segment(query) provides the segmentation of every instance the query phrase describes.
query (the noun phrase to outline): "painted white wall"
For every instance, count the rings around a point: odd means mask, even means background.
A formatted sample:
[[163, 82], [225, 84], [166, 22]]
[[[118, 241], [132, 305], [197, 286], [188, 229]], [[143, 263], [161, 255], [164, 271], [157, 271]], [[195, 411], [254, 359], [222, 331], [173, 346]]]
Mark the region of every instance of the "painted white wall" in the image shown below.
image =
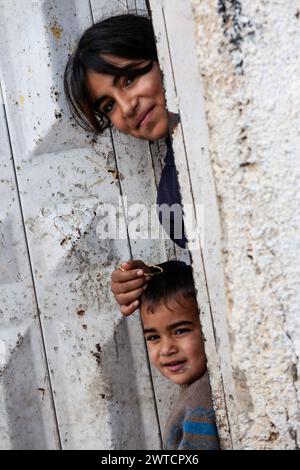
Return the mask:
[[208, 146], [215, 184], [221, 229], [221, 256], [225, 280], [227, 307], [227, 321], [239, 424], [238, 445], [243, 448], [270, 449], [295, 449], [300, 444], [299, 394], [300, 318], [300, 157], [300, 4], [298, 0], [241, 0], [192, 0], [199, 70], [202, 78], [209, 140]]

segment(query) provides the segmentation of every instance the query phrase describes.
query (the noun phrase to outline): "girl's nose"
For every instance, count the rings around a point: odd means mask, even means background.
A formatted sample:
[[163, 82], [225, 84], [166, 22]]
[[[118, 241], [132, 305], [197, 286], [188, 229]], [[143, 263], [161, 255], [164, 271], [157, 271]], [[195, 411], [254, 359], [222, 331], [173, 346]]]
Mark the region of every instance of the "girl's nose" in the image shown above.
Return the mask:
[[119, 105], [123, 116], [128, 117], [132, 117], [135, 113], [137, 107], [138, 101], [137, 97], [135, 96], [131, 96], [127, 93], [126, 93], [119, 96]]

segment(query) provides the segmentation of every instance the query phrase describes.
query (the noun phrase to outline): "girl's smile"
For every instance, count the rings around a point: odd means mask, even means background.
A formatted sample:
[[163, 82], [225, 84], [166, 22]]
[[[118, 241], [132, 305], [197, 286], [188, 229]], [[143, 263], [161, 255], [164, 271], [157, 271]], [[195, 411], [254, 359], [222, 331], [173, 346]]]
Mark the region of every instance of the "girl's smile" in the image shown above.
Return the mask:
[[[155, 140], [166, 137], [168, 133], [168, 113], [165, 107], [166, 106], [164, 94], [162, 86], [160, 70], [157, 62], [153, 62], [153, 66], [147, 73], [131, 78], [126, 76], [116, 77], [107, 74], [99, 73], [89, 70], [86, 75], [87, 86], [97, 111], [104, 113], [118, 130], [131, 135], [136, 138], [150, 140]], [[113, 65], [122, 68], [127, 67], [134, 68], [141, 68], [146, 66], [150, 61], [140, 61], [133, 59], [127, 59], [107, 54], [102, 57]]]

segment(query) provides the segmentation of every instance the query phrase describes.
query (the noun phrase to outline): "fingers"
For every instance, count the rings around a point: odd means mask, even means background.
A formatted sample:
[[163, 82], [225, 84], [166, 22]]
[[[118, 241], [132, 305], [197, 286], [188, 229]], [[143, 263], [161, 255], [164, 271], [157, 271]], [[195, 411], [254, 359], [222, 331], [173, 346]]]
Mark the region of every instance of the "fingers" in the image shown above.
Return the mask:
[[124, 271], [119, 270], [121, 269], [117, 269], [115, 270], [114, 270], [111, 276], [111, 281], [114, 283], [122, 283], [127, 282], [133, 280], [137, 278], [142, 278], [145, 272], [141, 269], [132, 269]]
[[147, 281], [150, 279], [144, 275], [144, 273], [146, 266], [141, 260], [130, 260], [121, 264], [122, 270], [118, 268], [114, 270], [111, 276], [111, 288], [116, 300], [120, 306], [121, 315], [127, 316], [133, 313], [139, 307], [139, 298], [144, 291]]
[[121, 314], [124, 316], [128, 316], [132, 314], [139, 306], [139, 301], [137, 300], [135, 301], [129, 305], [122, 305], [120, 308]]
[[144, 287], [141, 288], [137, 289], [136, 289], [132, 291], [122, 294], [115, 295], [115, 297], [120, 306], [124, 305], [128, 305], [137, 300], [138, 300], [144, 291]]
[[112, 282], [111, 287], [111, 289], [114, 295], [123, 294], [127, 293], [128, 292], [133, 291], [142, 287], [146, 283], [146, 279], [144, 275], [140, 278], [135, 279], [125, 282]]
[[145, 264], [142, 260], [130, 260], [125, 262], [124, 261], [121, 265], [125, 270], [129, 270], [132, 269], [139, 268], [143, 269], [146, 265]]

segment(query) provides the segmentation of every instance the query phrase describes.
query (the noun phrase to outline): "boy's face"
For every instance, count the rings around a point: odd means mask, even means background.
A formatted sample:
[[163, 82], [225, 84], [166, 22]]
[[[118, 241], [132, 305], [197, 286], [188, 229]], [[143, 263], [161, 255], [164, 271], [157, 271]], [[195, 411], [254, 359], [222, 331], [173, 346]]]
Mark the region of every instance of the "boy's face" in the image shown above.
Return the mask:
[[153, 313], [148, 311], [147, 304], [142, 304], [141, 309], [141, 313], [145, 338], [147, 342], [149, 356], [152, 363], [166, 378], [177, 384], [189, 384], [200, 378], [206, 368], [206, 360], [196, 301], [192, 298], [184, 298], [181, 296], [171, 300], [166, 304], [162, 303], [158, 304]]

